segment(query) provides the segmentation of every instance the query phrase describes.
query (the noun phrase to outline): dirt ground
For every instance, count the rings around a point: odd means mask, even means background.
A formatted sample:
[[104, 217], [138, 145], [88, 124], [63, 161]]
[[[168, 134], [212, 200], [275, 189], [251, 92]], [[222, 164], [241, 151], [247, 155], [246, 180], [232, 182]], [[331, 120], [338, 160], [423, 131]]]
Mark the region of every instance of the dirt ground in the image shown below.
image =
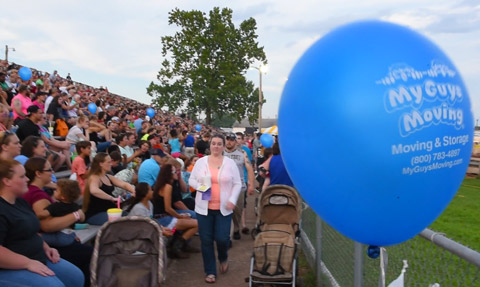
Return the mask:
[[[233, 240], [233, 246], [229, 251], [229, 271], [225, 274], [218, 273], [216, 284], [208, 284], [204, 282], [205, 275], [203, 271], [203, 265], [201, 253], [193, 254], [189, 259], [177, 260], [169, 260], [167, 272], [166, 286], [170, 287], [185, 286], [183, 287], [210, 286], [222, 286], [235, 287], [240, 286], [244, 287], [249, 285], [245, 281], [249, 274], [250, 262], [253, 249], [253, 241], [250, 235], [242, 235], [241, 240]], [[247, 227], [251, 229], [255, 225], [254, 196], [247, 197], [247, 217], [246, 219]], [[200, 248], [200, 241], [197, 235], [192, 240], [191, 244], [196, 247]], [[218, 269], [218, 260], [217, 262], [217, 271]]]

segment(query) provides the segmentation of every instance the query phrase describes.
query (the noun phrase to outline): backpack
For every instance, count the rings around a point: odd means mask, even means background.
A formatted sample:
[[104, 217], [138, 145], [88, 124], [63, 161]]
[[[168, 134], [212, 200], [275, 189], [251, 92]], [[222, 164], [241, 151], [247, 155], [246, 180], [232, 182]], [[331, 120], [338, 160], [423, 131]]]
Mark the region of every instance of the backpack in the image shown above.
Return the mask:
[[57, 136], [66, 137], [68, 133], [68, 127], [66, 123], [63, 119], [57, 119], [56, 122], [55, 135]]
[[262, 226], [262, 231], [256, 236], [254, 244], [254, 253], [255, 263], [254, 270], [263, 275], [268, 275], [272, 276], [284, 274], [292, 271], [292, 265], [295, 255], [295, 233], [292, 226], [288, 224], [271, 224]]

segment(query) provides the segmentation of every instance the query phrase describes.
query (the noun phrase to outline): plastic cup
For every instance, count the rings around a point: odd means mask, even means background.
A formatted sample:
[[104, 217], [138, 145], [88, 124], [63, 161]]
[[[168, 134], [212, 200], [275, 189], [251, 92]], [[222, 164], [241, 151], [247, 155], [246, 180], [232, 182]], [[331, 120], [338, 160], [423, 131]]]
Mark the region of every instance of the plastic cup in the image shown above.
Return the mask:
[[114, 208], [112, 208], [107, 210], [108, 218], [109, 221], [113, 221], [122, 217], [122, 209]]

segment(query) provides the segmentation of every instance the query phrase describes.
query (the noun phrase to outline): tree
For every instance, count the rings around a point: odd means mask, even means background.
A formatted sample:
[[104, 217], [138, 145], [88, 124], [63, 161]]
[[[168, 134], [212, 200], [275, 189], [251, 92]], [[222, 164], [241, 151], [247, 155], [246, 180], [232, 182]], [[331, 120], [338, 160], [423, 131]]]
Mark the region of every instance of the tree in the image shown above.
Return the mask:
[[228, 115], [223, 115], [225, 116], [220, 117], [214, 113], [211, 125], [218, 128], [229, 128], [233, 127], [234, 122], [235, 124], [236, 119]]
[[232, 10], [227, 8], [221, 9], [217, 7], [210, 11], [208, 16], [203, 12], [197, 10], [183, 11], [176, 8], [169, 13], [169, 24], [177, 25], [181, 29], [172, 36], [162, 36], [162, 55], [164, 59], [160, 70], [157, 76], [158, 83], [151, 82], [146, 92], [154, 98], [153, 103], [158, 107], [165, 107], [174, 112], [178, 111], [196, 114], [203, 112], [206, 116], [206, 123], [210, 124], [214, 115], [221, 118], [228, 116], [240, 120], [247, 116], [252, 123], [258, 116], [258, 92], [253, 83], [245, 78], [245, 74], [250, 65], [259, 61], [266, 64], [266, 57], [262, 47], [257, 44], [256, 23], [255, 19], [250, 18], [241, 22], [237, 29], [232, 20]]

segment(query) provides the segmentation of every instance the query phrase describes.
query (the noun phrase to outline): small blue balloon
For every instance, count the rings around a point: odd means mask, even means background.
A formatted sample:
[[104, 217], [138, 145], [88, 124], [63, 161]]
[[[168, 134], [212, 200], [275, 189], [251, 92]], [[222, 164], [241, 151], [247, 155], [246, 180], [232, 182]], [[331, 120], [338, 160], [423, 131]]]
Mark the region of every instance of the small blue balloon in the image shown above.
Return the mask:
[[[434, 221], [447, 206], [460, 186], [469, 164], [473, 141], [474, 122], [467, 90], [458, 70], [445, 53], [427, 38], [406, 27], [380, 21], [360, 21], [337, 28], [313, 44], [297, 62], [289, 76], [280, 101], [278, 125], [282, 157], [290, 176], [303, 198], [323, 220], [348, 237], [367, 245], [387, 246], [403, 242], [413, 237]], [[318, 155], [313, 166], [310, 158], [301, 153], [310, 151]], [[348, 173], [351, 166], [356, 168]]]
[[143, 119], [139, 118], [140, 119], [136, 119], [134, 122], [134, 125], [137, 132], [139, 132], [142, 128]]
[[27, 81], [30, 80], [31, 76], [32, 76], [32, 72], [30, 68], [26, 67], [22, 67], [18, 70], [18, 74], [23, 81]]
[[150, 107], [146, 109], [146, 114], [151, 118], [153, 118], [155, 115], [155, 110], [152, 108]]
[[367, 254], [369, 258], [375, 259], [379, 257], [380, 255], [380, 248], [377, 246], [369, 246], [367, 249]]
[[195, 126], [195, 130], [198, 132], [201, 131], [202, 127], [200, 124], [196, 124]]
[[89, 113], [95, 114], [97, 110], [97, 107], [95, 103], [89, 103], [88, 106], [88, 110], [91, 112]]
[[267, 133], [263, 134], [262, 134], [260, 138], [260, 141], [263, 147], [267, 148], [271, 148], [272, 147], [274, 143], [274, 139], [272, 135]]

